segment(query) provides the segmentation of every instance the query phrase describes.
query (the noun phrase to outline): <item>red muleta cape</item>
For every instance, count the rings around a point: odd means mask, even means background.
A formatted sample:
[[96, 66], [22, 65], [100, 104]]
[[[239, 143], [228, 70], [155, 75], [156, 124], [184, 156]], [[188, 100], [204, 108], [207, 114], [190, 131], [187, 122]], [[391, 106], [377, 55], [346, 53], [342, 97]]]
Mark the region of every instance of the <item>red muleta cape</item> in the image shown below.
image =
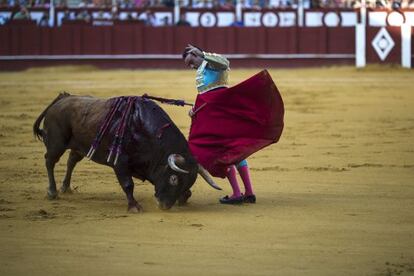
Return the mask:
[[193, 117], [189, 137], [189, 144], [191, 152], [200, 164], [209, 171], [212, 176], [225, 178], [228, 166], [238, 163], [259, 150], [279, 140], [283, 129], [284, 107], [281, 95], [268, 72], [264, 70], [257, 74], [237, 85], [229, 88], [221, 88], [198, 95], [193, 109], [196, 113]]

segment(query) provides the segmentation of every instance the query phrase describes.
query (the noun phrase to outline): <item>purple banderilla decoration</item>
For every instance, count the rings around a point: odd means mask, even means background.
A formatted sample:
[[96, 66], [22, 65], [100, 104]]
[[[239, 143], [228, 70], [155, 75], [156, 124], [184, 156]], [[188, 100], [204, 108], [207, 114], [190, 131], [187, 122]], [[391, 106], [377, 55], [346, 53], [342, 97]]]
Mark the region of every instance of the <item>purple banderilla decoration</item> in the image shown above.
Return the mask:
[[[93, 142], [87, 155], [87, 158], [91, 159], [95, 153], [105, 135], [110, 127], [115, 115], [118, 111], [122, 111], [121, 119], [120, 119], [118, 128], [116, 130], [112, 145], [109, 152], [107, 160], [108, 164], [110, 162], [113, 155], [116, 154], [115, 156], [114, 165], [116, 165], [118, 158], [121, 153], [123, 139], [125, 134], [125, 130], [127, 126], [129, 120], [132, 107], [135, 101], [138, 97], [132, 97], [117, 97], [113, 102], [109, 111], [104, 119], [100, 128]], [[125, 108], [123, 108], [123, 103], [126, 100]]]
[[[122, 150], [122, 145], [125, 133], [129, 120], [131, 113], [132, 107], [137, 99], [147, 99], [156, 100], [162, 103], [175, 105], [182, 106], [186, 105], [193, 106], [193, 104], [187, 103], [182, 100], [164, 98], [149, 96], [148, 94], [144, 94], [142, 97], [136, 96], [124, 97], [118, 97], [112, 102], [111, 107], [109, 111], [105, 117], [99, 130], [86, 156], [87, 158], [92, 159], [103, 138], [109, 129], [112, 122], [117, 111], [123, 111], [119, 123], [118, 127], [115, 133], [111, 147], [109, 149], [109, 153], [107, 159], [108, 164], [115, 154], [114, 165], [116, 165]], [[159, 131], [159, 139], [162, 134], [162, 130], [170, 124], [166, 124]], [[126, 100], [125, 108], [122, 110], [123, 103]], [[198, 109], [200, 109], [205, 106], [203, 106]]]
[[122, 149], [122, 144], [125, 132], [126, 127], [129, 120], [130, 115], [132, 107], [135, 101], [136, 97], [128, 97], [127, 103], [127, 107], [124, 113], [123, 113], [113, 141], [107, 160], [108, 164], [110, 162], [113, 155], [115, 154], [114, 165], [116, 165], [120, 154]]
[[124, 97], [117, 97], [113, 103], [112, 103], [110, 111], [107, 114], [95, 139], [94, 140], [86, 157], [90, 160], [93, 156], [97, 149], [102, 139], [106, 133], [111, 122], [116, 112], [121, 105], [123, 98]]

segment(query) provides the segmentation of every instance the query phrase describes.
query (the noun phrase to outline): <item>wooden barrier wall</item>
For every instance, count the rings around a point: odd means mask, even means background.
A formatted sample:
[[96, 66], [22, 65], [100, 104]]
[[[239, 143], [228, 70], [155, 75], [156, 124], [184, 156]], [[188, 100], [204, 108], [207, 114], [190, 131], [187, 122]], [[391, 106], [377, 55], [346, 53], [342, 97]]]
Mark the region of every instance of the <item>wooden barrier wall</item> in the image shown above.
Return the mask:
[[116, 24], [112, 26], [95, 26], [80, 24], [71, 24], [53, 28], [42, 28], [30, 25], [8, 25], [0, 27], [0, 56], [37, 55], [103, 55], [136, 54], [180, 54], [185, 46], [189, 43], [199, 46], [210, 51], [221, 53], [244, 54], [355, 54], [355, 27], [347, 27], [329, 28], [325, 27], [305, 28], [295, 27], [281, 28], [249, 27], [214, 27], [210, 28], [194, 27], [148, 27], [137, 24]]

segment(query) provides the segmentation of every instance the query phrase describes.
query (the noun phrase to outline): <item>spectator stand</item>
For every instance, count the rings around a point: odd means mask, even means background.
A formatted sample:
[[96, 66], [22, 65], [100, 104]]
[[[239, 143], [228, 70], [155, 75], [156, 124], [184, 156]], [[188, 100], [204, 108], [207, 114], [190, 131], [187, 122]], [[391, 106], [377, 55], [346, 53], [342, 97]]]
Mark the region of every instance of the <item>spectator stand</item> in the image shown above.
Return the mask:
[[[154, 26], [172, 26], [180, 20], [180, 14], [184, 14], [184, 20], [188, 21], [192, 27], [225, 27], [230, 26], [263, 27], [318, 27], [322, 26], [333, 27], [347, 27], [354, 26], [359, 22], [361, 3], [357, 1], [343, 0], [241, 0], [234, 1], [224, 0], [175, 0], [175, 4], [168, 0], [83, 0], [76, 6], [65, 6], [65, 0], [55, 1], [56, 7], [51, 6], [46, 2], [36, 2], [29, 8], [31, 19], [39, 23], [46, 13], [52, 14], [51, 26], [61, 26], [63, 20], [90, 20], [93, 25], [111, 25], [113, 20], [142, 21], [147, 25]], [[413, 16], [414, 0], [392, 1], [378, 0], [363, 1], [366, 8], [368, 26], [391, 25], [414, 22]], [[0, 24], [6, 24], [18, 11], [18, 6], [2, 6], [0, 10]]]
[[[11, 22], [16, 14], [20, 11], [18, 6], [15, 7], [0, 7], [0, 25], [4, 25]], [[45, 13], [49, 14], [49, 8], [43, 7], [34, 7], [28, 9], [30, 15], [30, 19], [26, 19], [29, 21], [33, 21], [35, 23], [33, 24], [38, 24], [41, 20]]]
[[[81, 8], [56, 8], [55, 15], [55, 21], [57, 26], [61, 26], [63, 24], [73, 24], [79, 20], [89, 22], [93, 25], [98, 26], [104, 26], [113, 25], [115, 21], [127, 21], [130, 23], [144, 24], [152, 26], [168, 26], [173, 25], [174, 19], [174, 14], [173, 9], [164, 7], [154, 8], [149, 9], [125, 8]], [[154, 19], [150, 21], [148, 14], [154, 15]]]

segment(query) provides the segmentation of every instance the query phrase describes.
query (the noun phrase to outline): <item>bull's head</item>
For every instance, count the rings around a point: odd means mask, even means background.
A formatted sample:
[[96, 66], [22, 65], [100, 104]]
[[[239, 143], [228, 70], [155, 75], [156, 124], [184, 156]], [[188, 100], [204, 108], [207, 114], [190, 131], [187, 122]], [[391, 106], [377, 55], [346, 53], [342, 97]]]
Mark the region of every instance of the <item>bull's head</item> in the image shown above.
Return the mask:
[[170, 154], [167, 161], [168, 165], [162, 168], [158, 175], [155, 185], [155, 197], [157, 198], [160, 208], [164, 210], [169, 209], [174, 205], [178, 198], [186, 194], [194, 183], [199, 173], [206, 181], [210, 185], [214, 188], [221, 190], [220, 186], [217, 186], [209, 175], [207, 171], [192, 158], [185, 159], [184, 157], [178, 154]]

